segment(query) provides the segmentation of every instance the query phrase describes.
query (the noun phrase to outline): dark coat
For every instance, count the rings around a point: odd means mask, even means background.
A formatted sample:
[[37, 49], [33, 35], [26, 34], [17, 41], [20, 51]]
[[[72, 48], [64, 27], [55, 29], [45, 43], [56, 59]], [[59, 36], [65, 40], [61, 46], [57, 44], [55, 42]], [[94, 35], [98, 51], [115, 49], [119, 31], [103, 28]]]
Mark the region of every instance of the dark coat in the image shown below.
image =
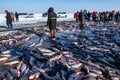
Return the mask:
[[15, 14], [16, 19], [18, 19], [19, 15], [16, 11]]
[[8, 24], [12, 24], [12, 19], [9, 12], [6, 14], [6, 22], [7, 26]]
[[79, 21], [84, 21], [85, 18], [84, 13], [85, 12], [80, 12], [79, 15]]
[[48, 18], [47, 25], [48, 25], [50, 30], [52, 30], [56, 29], [56, 24], [57, 16], [53, 9], [54, 8], [49, 8], [48, 11]]

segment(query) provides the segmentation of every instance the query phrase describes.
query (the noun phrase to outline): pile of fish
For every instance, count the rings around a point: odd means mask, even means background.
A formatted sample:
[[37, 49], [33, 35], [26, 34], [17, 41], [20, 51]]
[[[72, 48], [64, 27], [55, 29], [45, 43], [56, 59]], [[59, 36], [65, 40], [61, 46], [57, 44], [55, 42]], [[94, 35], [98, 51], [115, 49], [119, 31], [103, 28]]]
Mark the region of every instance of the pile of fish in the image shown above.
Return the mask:
[[57, 30], [56, 37], [55, 41], [50, 39], [49, 29], [47, 26], [37, 27], [19, 30], [10, 32], [9, 34], [0, 34], [0, 80], [120, 80], [120, 23], [111, 23], [113, 22], [105, 23], [98, 23], [86, 22], [85, 28], [84, 29], [82, 33], [80, 29], [79, 28], [79, 23], [72, 21], [74, 22], [58, 22], [57, 25]]

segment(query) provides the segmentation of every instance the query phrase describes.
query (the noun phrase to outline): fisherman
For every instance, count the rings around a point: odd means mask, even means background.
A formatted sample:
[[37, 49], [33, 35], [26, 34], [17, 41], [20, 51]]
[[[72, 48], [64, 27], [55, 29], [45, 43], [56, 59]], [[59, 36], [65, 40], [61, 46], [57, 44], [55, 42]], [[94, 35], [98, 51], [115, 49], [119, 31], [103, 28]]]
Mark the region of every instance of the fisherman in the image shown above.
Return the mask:
[[84, 13], [82, 9], [79, 14], [80, 27], [80, 28], [83, 33], [84, 23], [85, 18], [84, 17]]
[[14, 22], [14, 18], [15, 16], [13, 12], [12, 11], [10, 15], [11, 17], [13, 22]]
[[94, 11], [92, 14], [92, 19], [95, 23], [96, 22], [97, 16], [97, 12]]
[[102, 18], [102, 12], [99, 12], [99, 16], [100, 20], [99, 19], [100, 23], [103, 19]]
[[113, 17], [112, 12], [109, 12], [109, 22], [110, 20], [111, 22]]
[[115, 20], [116, 11], [114, 11], [116, 10], [112, 11], [112, 16], [113, 14], [112, 21], [116, 21]]
[[48, 17], [47, 24], [49, 27], [50, 31], [51, 39], [55, 38], [56, 28], [56, 24], [57, 16], [55, 12], [54, 13], [54, 8], [50, 7], [48, 10]]
[[79, 11], [78, 11], [74, 14], [74, 19], [75, 17], [77, 23], [79, 20]]
[[87, 20], [90, 21], [91, 15], [91, 13], [89, 11], [87, 14]]
[[108, 10], [105, 14], [105, 22], [108, 22], [109, 20], [109, 14]]
[[119, 12], [120, 11], [116, 12], [115, 19], [117, 23], [119, 20]]
[[12, 19], [10, 14], [7, 9], [6, 11], [5, 9], [6, 17], [6, 23], [8, 27], [8, 29], [12, 29]]
[[19, 15], [16, 11], [15, 14], [16, 22], [19, 22]]

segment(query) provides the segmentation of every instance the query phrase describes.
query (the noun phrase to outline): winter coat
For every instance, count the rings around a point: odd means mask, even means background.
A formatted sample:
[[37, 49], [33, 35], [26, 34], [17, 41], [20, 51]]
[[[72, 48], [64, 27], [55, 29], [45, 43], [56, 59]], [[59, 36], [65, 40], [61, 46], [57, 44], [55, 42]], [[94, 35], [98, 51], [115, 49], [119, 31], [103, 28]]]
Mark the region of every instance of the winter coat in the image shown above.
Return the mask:
[[50, 30], [52, 30], [56, 29], [56, 24], [57, 16], [53, 9], [54, 8], [49, 8], [48, 13], [48, 18], [47, 25], [48, 25]]
[[11, 13], [11, 18], [14, 19], [14, 15], [15, 14]]
[[79, 17], [79, 13], [75, 13], [74, 16], [74, 18], [78, 19]]
[[87, 15], [89, 19], [91, 17], [91, 13], [89, 13]]
[[109, 16], [109, 13], [107, 13], [109, 12], [105, 13], [105, 20], [108, 20]]
[[8, 24], [12, 24], [12, 19], [10, 14], [9, 11], [6, 15], [6, 22], [7, 26]]
[[80, 12], [79, 15], [79, 21], [83, 21], [85, 19], [84, 12]]
[[18, 19], [19, 15], [16, 11], [15, 14], [16, 19]]
[[92, 16], [93, 18], [97, 17], [97, 13], [95, 12], [94, 11]]

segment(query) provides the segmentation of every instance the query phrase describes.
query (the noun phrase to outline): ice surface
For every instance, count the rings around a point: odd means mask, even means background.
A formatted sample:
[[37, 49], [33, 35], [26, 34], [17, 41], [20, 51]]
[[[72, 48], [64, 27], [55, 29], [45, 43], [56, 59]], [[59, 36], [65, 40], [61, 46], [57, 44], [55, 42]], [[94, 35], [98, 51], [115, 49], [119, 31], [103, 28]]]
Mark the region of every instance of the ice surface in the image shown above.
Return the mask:
[[[34, 14], [34, 17], [32, 18], [27, 18], [21, 17], [19, 18], [19, 22], [13, 22], [13, 25], [16, 24], [14, 25], [19, 24], [28, 24], [40, 22], [46, 21], [45, 22], [47, 21], [47, 17], [42, 17], [42, 14]], [[67, 18], [57, 18], [57, 21], [70, 21], [74, 20], [74, 14], [70, 13], [72, 14], [67, 14]], [[0, 14], [0, 26], [6, 26], [6, 20], [5, 16], [7, 15], [4, 14]]]

